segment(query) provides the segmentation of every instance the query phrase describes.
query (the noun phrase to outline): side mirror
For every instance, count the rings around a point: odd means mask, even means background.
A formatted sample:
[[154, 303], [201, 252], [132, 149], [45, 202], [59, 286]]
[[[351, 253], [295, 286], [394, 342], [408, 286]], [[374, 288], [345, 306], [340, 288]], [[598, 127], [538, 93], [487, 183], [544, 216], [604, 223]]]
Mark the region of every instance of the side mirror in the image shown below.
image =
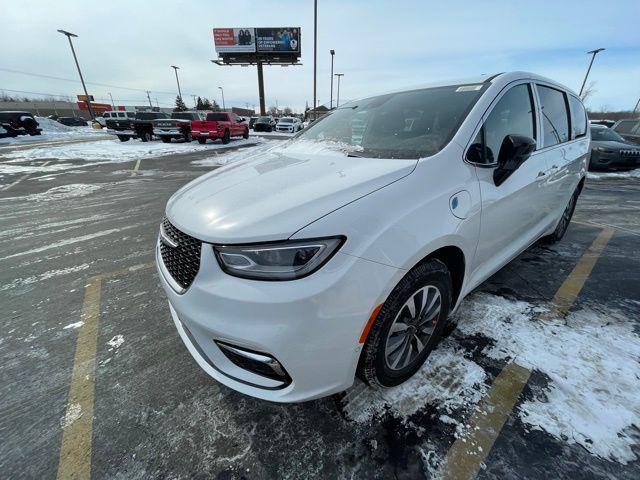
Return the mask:
[[494, 182], [496, 186], [500, 185], [528, 159], [536, 147], [535, 141], [531, 137], [520, 135], [507, 135], [502, 142], [497, 161], [497, 166], [493, 173]]
[[472, 163], [479, 164], [483, 163], [482, 150], [483, 150], [482, 143], [475, 143], [469, 146], [466, 156], [467, 161]]

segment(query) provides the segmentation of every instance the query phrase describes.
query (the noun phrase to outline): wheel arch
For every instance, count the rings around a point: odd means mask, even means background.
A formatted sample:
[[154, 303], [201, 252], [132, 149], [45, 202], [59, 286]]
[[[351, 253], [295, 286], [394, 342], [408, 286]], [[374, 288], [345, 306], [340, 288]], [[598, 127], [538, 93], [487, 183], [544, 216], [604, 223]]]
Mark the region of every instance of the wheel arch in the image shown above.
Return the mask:
[[466, 261], [464, 253], [458, 246], [448, 245], [439, 248], [430, 253], [417, 263], [419, 264], [432, 259], [436, 259], [444, 263], [450, 273], [452, 282], [452, 297], [451, 302], [452, 306], [456, 304], [461, 293], [465, 275]]

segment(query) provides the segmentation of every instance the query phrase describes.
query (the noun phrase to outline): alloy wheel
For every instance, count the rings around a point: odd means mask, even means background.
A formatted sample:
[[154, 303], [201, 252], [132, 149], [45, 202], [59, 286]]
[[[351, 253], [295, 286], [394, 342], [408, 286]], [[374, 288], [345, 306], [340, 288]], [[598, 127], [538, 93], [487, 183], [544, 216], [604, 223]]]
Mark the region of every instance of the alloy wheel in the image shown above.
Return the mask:
[[426, 347], [436, 327], [441, 312], [442, 302], [440, 290], [432, 284], [419, 289], [409, 297], [396, 316], [387, 336], [385, 348], [385, 361], [388, 368], [394, 371], [401, 370], [412, 364]]

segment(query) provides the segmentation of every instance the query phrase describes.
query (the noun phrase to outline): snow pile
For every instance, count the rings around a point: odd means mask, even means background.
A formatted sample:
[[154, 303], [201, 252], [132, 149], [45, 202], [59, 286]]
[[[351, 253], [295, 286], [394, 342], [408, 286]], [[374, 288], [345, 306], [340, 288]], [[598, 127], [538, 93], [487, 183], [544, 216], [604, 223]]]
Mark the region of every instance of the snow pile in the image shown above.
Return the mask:
[[42, 130], [41, 135], [35, 136], [23, 135], [15, 137], [0, 138], [0, 144], [18, 143], [25, 142], [37, 142], [51, 140], [56, 140], [74, 138], [84, 138], [96, 136], [108, 136], [104, 130], [94, 129], [88, 126], [69, 127], [49, 118], [36, 116], [35, 118]]
[[460, 331], [466, 335], [482, 334], [495, 340], [494, 346], [485, 348], [483, 353], [492, 358], [503, 360], [511, 359], [521, 366], [544, 373], [550, 380], [548, 388], [538, 394], [538, 398], [520, 405], [519, 412], [522, 421], [570, 444], [579, 444], [591, 453], [605, 459], [626, 463], [637, 458], [631, 447], [640, 440], [632, 431], [640, 425], [640, 338], [633, 331], [633, 322], [617, 314], [610, 313], [603, 315], [590, 310], [577, 311], [563, 320], [539, 320], [541, 309], [524, 302], [516, 302], [492, 295], [478, 294], [464, 302], [458, 315]]
[[140, 159], [206, 150], [210, 150], [256, 144], [257, 140], [251, 139], [247, 140], [243, 139], [237, 140], [233, 139], [230, 144], [214, 143], [202, 145], [196, 142], [188, 143], [172, 143], [132, 141], [126, 142], [107, 140], [34, 148], [28, 150], [16, 151], [5, 154], [6, 158], [19, 158], [24, 160], [45, 159], [58, 159], [62, 160], [79, 159], [94, 162], [106, 161], [114, 163], [125, 162]]
[[587, 173], [587, 178], [591, 180], [596, 180], [614, 178], [619, 178], [623, 179], [632, 178], [636, 178], [640, 179], [640, 168], [636, 168], [635, 170], [616, 172], [591, 172], [591, 171]]
[[75, 132], [81, 127], [72, 127], [64, 125], [55, 120], [50, 119], [46, 117], [40, 117], [36, 116], [35, 118], [39, 125], [39, 128], [41, 128], [43, 133], [64, 133]]
[[102, 185], [88, 184], [69, 184], [51, 188], [43, 192], [20, 197], [24, 201], [28, 201], [43, 202], [73, 198], [82, 197], [90, 194], [102, 188]]

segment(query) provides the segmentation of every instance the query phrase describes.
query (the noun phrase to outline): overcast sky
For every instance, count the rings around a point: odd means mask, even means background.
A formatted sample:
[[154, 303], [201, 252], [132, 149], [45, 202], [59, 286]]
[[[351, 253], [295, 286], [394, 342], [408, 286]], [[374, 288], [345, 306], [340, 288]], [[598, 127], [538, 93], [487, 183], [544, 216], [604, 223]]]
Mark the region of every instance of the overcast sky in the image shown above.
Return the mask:
[[[640, 0], [483, 1], [371, 0], [318, 0], [318, 102], [329, 102], [330, 49], [336, 49], [335, 72], [344, 74], [340, 95], [345, 100], [400, 87], [479, 74], [523, 69], [545, 75], [578, 91], [590, 59], [586, 51], [605, 46], [595, 62], [589, 79], [595, 81], [595, 92], [586, 105], [591, 108], [632, 109], [640, 95]], [[99, 99], [106, 99], [111, 91], [117, 103], [144, 104], [146, 93], [129, 89], [151, 90], [162, 106], [172, 106], [177, 91], [171, 64], [180, 66], [181, 87], [188, 106], [193, 94], [220, 100], [218, 86], [224, 86], [226, 106], [258, 105], [256, 67], [221, 67], [208, 62], [215, 57], [212, 34], [213, 27], [301, 26], [303, 67], [265, 67], [266, 104], [301, 109], [313, 99], [313, 0], [286, 1], [282, 0], [120, 1], [3, 1], [0, 23], [0, 90], [72, 95], [82, 92], [66, 38], [55, 31], [60, 28], [79, 34], [74, 44], [87, 82], [114, 85], [110, 87], [89, 85], [89, 92]], [[7, 69], [73, 80], [69, 81], [13, 73]]]

